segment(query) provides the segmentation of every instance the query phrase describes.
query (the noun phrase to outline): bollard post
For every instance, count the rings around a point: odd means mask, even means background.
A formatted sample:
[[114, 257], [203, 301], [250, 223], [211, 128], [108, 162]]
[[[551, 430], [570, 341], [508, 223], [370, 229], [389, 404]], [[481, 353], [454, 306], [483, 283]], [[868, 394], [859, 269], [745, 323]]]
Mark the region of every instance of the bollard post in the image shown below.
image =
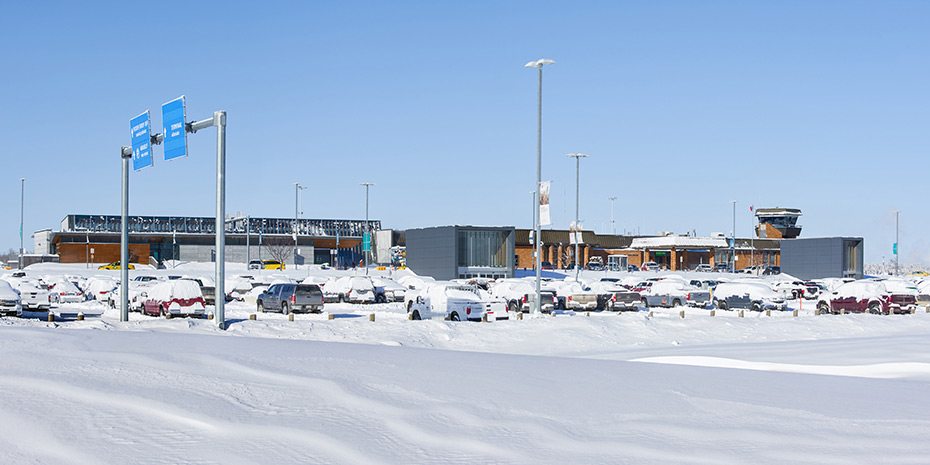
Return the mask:
[[333, 313], [329, 313], [331, 314], [328, 314], [328, 320], [333, 320], [335, 319], [335, 315]]
[[293, 322], [294, 320], [294, 314], [292, 313], [291, 312], [288, 316], [288, 321]]
[[81, 312], [79, 312], [77, 316], [77, 320], [80, 321], [84, 321], [84, 314]]
[[48, 322], [54, 322], [55, 320], [55, 314], [50, 311], [49, 311], [47, 319]]
[[710, 317], [715, 317], [715, 310], [711, 310], [710, 313]]
[[744, 311], [742, 310], [740, 310], [738, 314], [739, 319], [744, 317]]
[[912, 314], [916, 314], [916, 307], [912, 307], [910, 313]]
[[249, 317], [250, 320], [255, 321], [256, 319], [256, 314], [250, 314]]
[[650, 310], [647, 316], [648, 318], [652, 318], [653, 316], [653, 312], [651, 311]]
[[590, 317], [590, 312], [586, 312], [585, 315], [586, 317]]
[[771, 316], [771, 310], [766, 310], [766, 316], [769, 317]]
[[798, 317], [798, 311], [797, 309], [793, 311], [793, 317]]
[[209, 313], [207, 317], [209, 321], [214, 319], [214, 315], [215, 314], [211, 313], [210, 314]]
[[412, 321], [414, 318], [413, 319], [413, 315], [412, 313], [408, 313], [408, 317], [407, 319]]
[[523, 315], [522, 311], [518, 313], [517, 314], [517, 320], [521, 320], [523, 319]]
[[481, 320], [483, 322], [488, 322], [487, 314], [483, 314]]
[[375, 320], [375, 314], [373, 313], [372, 312], [369, 316], [369, 320], [370, 322], [374, 322]]
[[845, 309], [841, 309], [840, 311], [840, 315], [845, 315]]
[[679, 312], [680, 318], [685, 318], [685, 311], [683, 310]]

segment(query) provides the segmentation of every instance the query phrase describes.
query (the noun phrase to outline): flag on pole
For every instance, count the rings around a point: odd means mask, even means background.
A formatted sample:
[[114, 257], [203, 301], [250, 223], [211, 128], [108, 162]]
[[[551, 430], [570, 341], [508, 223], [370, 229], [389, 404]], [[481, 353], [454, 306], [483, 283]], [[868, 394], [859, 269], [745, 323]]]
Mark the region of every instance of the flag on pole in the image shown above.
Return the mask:
[[752, 204], [750, 207], [750, 211], [752, 212], [754, 208]]

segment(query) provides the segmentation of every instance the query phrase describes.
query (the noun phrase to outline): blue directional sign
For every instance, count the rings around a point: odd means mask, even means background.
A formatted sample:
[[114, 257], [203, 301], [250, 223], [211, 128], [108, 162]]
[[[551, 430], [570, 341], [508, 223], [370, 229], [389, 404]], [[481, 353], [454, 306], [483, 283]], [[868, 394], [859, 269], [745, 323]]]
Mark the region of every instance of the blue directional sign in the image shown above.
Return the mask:
[[369, 233], [364, 233], [363, 238], [363, 251], [367, 252], [371, 250], [371, 234]]
[[150, 125], [150, 116], [148, 111], [130, 120], [131, 132], [131, 142], [133, 161], [133, 169], [137, 171], [153, 165], [153, 158], [151, 150]]
[[164, 150], [164, 157], [166, 161], [186, 156], [187, 154], [187, 142], [185, 125], [186, 115], [186, 110], [185, 97], [183, 96], [162, 105], [163, 138]]

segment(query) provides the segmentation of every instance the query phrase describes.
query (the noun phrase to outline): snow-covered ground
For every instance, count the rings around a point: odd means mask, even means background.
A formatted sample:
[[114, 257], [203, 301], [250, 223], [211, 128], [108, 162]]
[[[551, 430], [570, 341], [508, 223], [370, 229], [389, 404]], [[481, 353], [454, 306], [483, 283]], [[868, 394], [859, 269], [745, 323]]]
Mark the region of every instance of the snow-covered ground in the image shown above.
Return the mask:
[[[401, 304], [326, 304], [324, 314], [296, 315], [293, 323], [281, 314], [259, 314], [253, 322], [254, 305], [236, 302], [226, 304], [227, 331], [218, 330], [213, 320], [147, 318], [133, 312], [128, 322], [120, 322], [118, 312], [95, 302], [56, 306], [59, 321], [47, 323], [44, 313], [26, 313], [23, 319], [0, 317], [0, 463], [662, 463], [727, 464], [764, 463], [926, 463], [930, 453], [930, 403], [924, 398], [930, 384], [930, 314], [814, 316], [811, 302], [805, 301], [798, 315], [725, 312], [678, 308], [626, 313], [590, 312], [484, 323], [408, 320]], [[84, 322], [73, 319], [78, 311], [86, 315]]]

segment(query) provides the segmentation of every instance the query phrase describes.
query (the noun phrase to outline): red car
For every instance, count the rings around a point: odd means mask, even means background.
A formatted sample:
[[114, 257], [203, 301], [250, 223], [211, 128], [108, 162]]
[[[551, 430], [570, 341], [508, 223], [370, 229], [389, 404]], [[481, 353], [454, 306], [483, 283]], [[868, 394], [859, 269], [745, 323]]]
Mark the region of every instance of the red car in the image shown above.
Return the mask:
[[201, 292], [200, 286], [195, 281], [183, 279], [161, 282], [153, 286], [147, 291], [142, 306], [142, 314], [157, 316], [164, 316], [168, 318], [175, 316], [203, 316], [206, 304]]
[[894, 293], [888, 290], [882, 281], [863, 281], [850, 282], [842, 285], [831, 293], [824, 293], [818, 302], [817, 309], [822, 312], [839, 313], [843, 310], [847, 313], [859, 313], [866, 312], [878, 314], [901, 313], [909, 313], [916, 308], [916, 295], [900, 293]]

